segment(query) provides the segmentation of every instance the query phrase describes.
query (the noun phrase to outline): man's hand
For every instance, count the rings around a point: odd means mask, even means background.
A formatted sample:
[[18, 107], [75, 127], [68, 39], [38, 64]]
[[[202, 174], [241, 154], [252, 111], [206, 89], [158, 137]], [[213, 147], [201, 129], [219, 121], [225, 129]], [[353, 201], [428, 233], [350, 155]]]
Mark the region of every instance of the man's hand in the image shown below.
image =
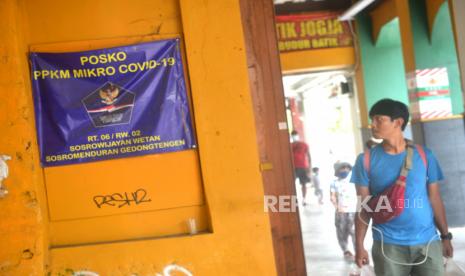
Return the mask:
[[[433, 210], [435, 222], [438, 229], [440, 233], [448, 233], [448, 228], [445, 210], [442, 199], [440, 194], [439, 183], [430, 183], [428, 186], [428, 191], [429, 197]], [[450, 240], [442, 240], [443, 254], [444, 257], [453, 257], [453, 248]]]
[[[365, 249], [363, 243], [370, 221], [370, 216], [368, 216], [366, 212], [362, 208], [357, 214], [356, 212], [355, 223], [356, 252], [355, 261], [360, 268], [364, 265], [369, 263], [369, 258], [368, 253]], [[368, 187], [360, 186], [362, 185], [357, 185], [356, 188], [359, 201], [358, 205], [362, 201], [368, 196], [370, 195]]]
[[452, 258], [453, 256], [453, 248], [450, 240], [442, 240], [443, 256], [448, 258]]
[[357, 265], [357, 266], [361, 268], [364, 265], [369, 264], [369, 257], [368, 252], [364, 249], [366, 248], [361, 247], [356, 249], [355, 261]]

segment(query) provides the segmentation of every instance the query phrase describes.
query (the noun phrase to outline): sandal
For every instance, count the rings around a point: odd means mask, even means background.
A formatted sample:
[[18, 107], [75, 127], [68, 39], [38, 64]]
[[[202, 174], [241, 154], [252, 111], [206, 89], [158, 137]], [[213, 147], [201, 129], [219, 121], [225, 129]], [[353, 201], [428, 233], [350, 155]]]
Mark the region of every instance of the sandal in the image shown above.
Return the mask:
[[354, 257], [354, 255], [348, 250], [344, 252], [344, 258], [349, 259], [353, 259]]

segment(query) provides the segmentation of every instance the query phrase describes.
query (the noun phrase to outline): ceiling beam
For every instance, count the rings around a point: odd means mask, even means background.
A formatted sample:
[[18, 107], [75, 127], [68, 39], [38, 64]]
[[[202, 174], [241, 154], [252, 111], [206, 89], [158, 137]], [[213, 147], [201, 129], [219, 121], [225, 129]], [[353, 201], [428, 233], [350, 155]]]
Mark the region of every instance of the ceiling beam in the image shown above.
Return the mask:
[[397, 17], [396, 6], [394, 0], [387, 0], [382, 2], [373, 10], [369, 14], [371, 19], [372, 25], [372, 35], [373, 43], [376, 45], [378, 39], [382, 29], [384, 25], [388, 23]]

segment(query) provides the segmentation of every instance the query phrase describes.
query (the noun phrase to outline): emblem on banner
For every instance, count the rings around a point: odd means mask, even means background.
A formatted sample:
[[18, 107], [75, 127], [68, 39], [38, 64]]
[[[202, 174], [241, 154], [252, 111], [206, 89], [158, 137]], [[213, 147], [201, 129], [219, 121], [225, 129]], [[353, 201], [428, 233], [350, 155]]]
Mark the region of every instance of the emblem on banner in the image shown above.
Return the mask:
[[113, 104], [116, 100], [116, 98], [119, 94], [120, 88], [115, 85], [111, 84], [105, 89], [101, 89], [99, 93], [100, 97], [102, 98], [102, 102], [108, 105], [109, 105]]
[[102, 127], [130, 123], [135, 100], [135, 94], [111, 82], [108, 82], [101, 87], [91, 93], [82, 100], [84, 106], [92, 122], [95, 127]]

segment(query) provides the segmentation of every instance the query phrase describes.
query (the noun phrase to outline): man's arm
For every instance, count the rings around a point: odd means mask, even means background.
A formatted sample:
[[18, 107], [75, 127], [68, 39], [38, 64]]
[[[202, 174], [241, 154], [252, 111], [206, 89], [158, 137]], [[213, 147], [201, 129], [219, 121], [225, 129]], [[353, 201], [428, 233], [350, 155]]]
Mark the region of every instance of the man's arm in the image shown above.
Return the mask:
[[[434, 215], [436, 226], [439, 230], [442, 235], [449, 233], [447, 222], [444, 205], [441, 197], [438, 183], [430, 183], [428, 186], [429, 199], [431, 203]], [[450, 240], [442, 240], [443, 248], [443, 255], [446, 257], [453, 257], [453, 248]]]
[[331, 202], [336, 209], [336, 210], [338, 209], [337, 198], [336, 192], [331, 191], [330, 194], [330, 198]]
[[[370, 220], [370, 217], [367, 212], [363, 209], [363, 205], [359, 202], [358, 206], [360, 206], [359, 210], [357, 210], [355, 221], [355, 235], [356, 243], [355, 241], [356, 250], [356, 254], [355, 258], [356, 264], [360, 267], [365, 264], [368, 264], [369, 260], [368, 253], [364, 247], [364, 241]], [[358, 198], [362, 202], [370, 195], [368, 187], [357, 185], [356, 187]]]

